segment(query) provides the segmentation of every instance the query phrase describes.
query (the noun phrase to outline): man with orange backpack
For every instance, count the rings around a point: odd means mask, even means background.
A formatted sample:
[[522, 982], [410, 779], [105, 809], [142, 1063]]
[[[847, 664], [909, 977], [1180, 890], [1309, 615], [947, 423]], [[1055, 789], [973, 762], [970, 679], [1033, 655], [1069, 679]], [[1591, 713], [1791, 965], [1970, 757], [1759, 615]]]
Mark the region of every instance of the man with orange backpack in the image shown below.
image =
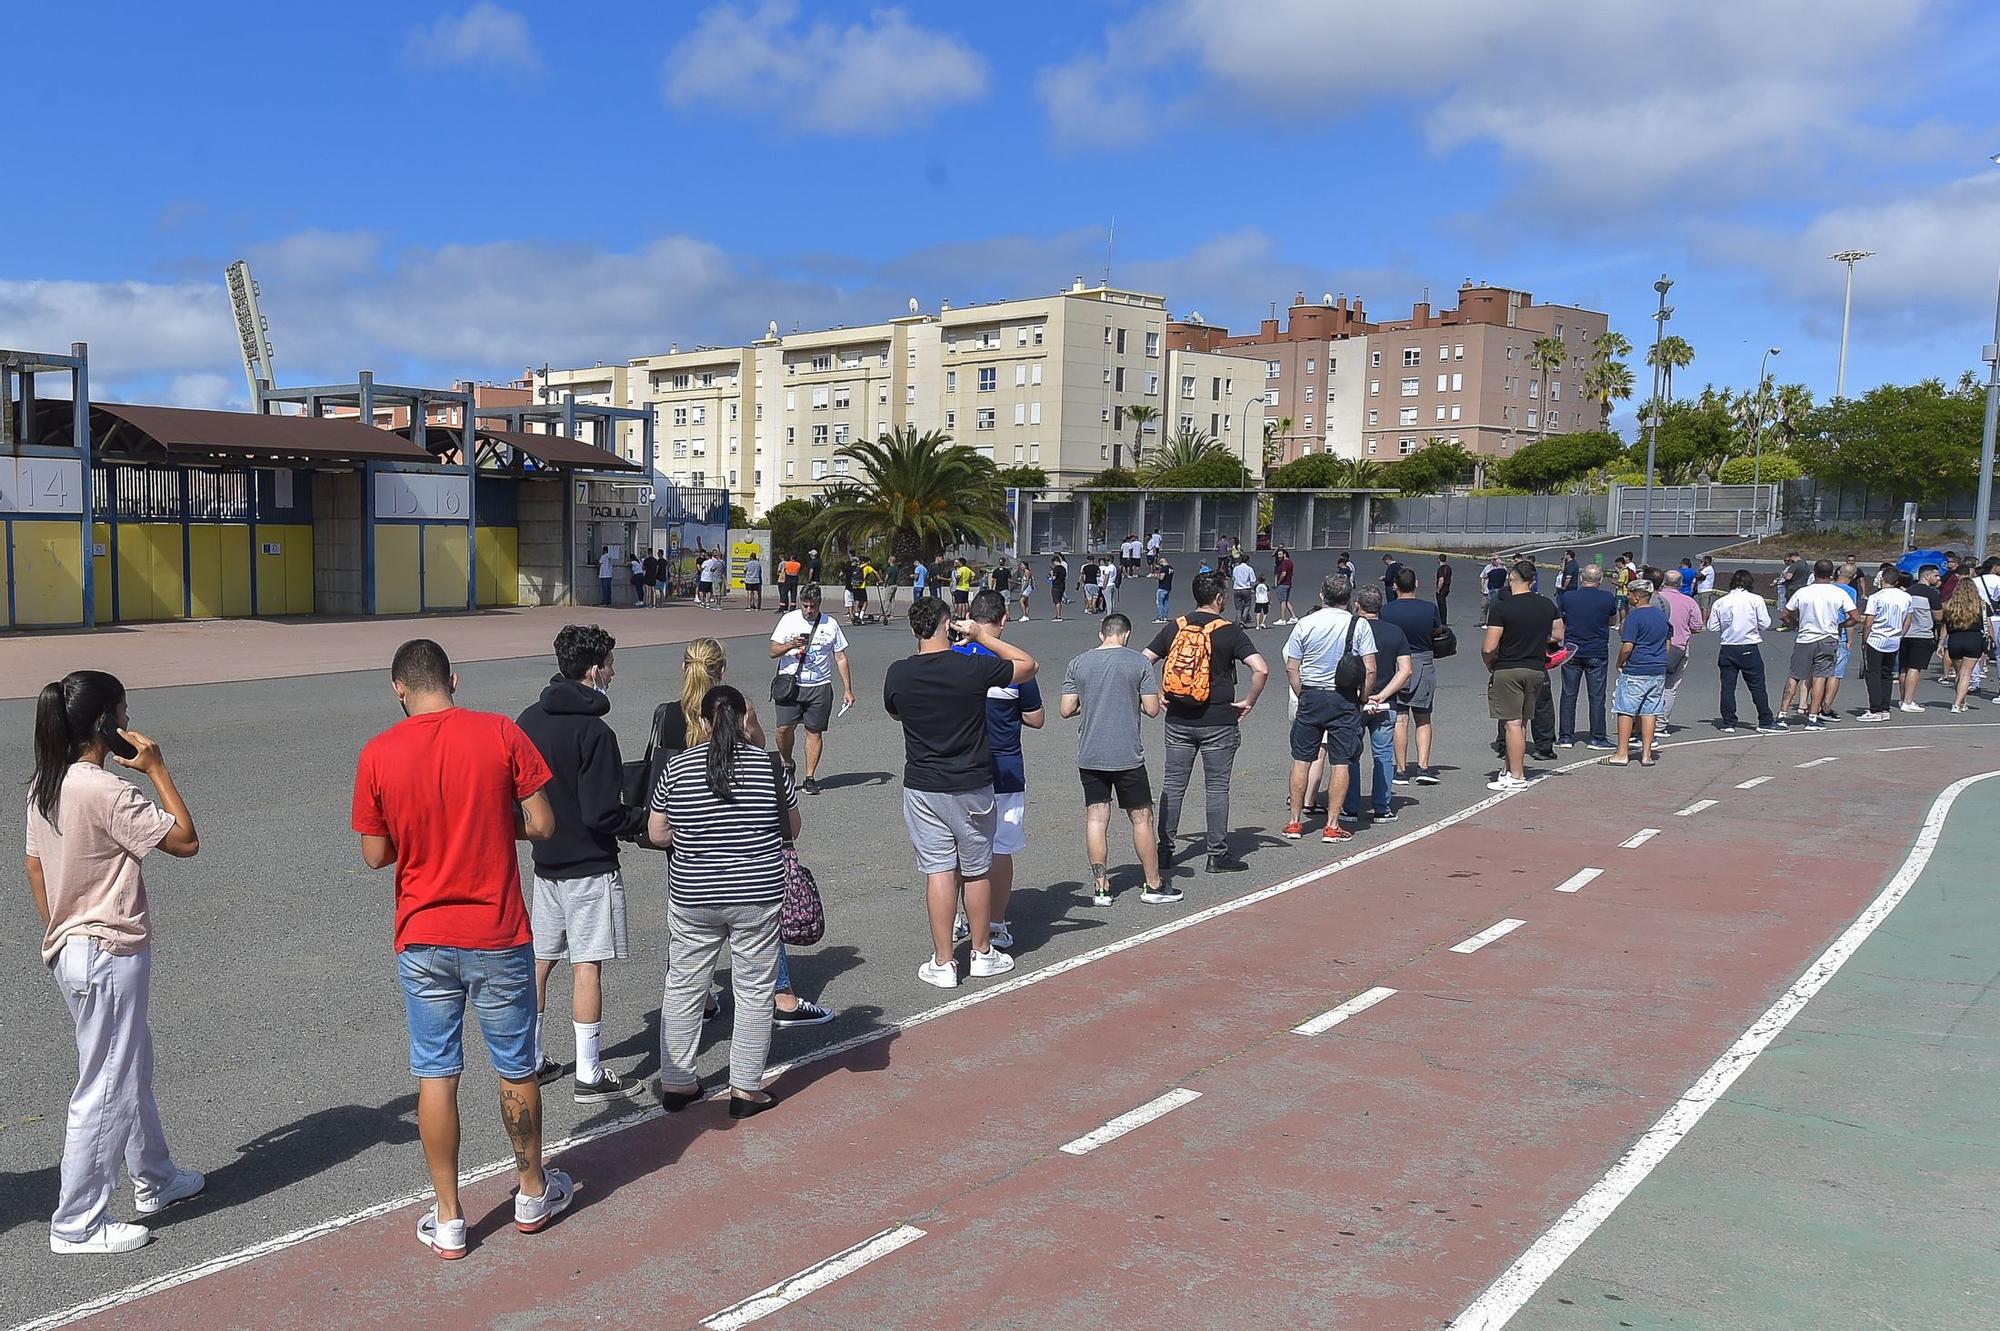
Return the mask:
[[[1206, 790], [1206, 871], [1213, 873], [1242, 869], [1243, 862], [1230, 856], [1227, 840], [1231, 775], [1240, 739], [1239, 724], [1252, 708], [1268, 681], [1268, 667], [1248, 633], [1221, 613], [1230, 582], [1221, 573], [1207, 572], [1194, 577], [1191, 590], [1199, 608], [1162, 626], [1144, 653], [1149, 660], [1162, 663], [1162, 692], [1165, 711], [1165, 768], [1157, 825], [1162, 866], [1170, 863], [1181, 809], [1198, 753], [1202, 758]], [[1247, 693], [1236, 699], [1237, 664], [1240, 660], [1251, 671]]]

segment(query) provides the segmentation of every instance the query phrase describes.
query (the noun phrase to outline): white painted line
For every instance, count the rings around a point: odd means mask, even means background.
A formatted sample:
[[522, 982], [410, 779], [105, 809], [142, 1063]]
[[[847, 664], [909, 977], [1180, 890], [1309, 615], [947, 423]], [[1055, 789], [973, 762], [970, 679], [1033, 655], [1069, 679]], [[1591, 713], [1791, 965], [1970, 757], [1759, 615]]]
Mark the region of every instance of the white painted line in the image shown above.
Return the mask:
[[[1319, 868], [1176, 919], [903, 1018], [878, 1025], [867, 1032], [817, 1048], [767, 1070], [767, 1080], [895, 1036], [914, 1027], [1074, 970], [1320, 881], [1458, 825], [1541, 783], [1538, 776], [1528, 786], [1493, 794], [1457, 812]], [[432, 1193], [426, 1188], [305, 1226], [118, 1289], [10, 1328], [14, 1331], [51, 1331], [87, 1317], [202, 1279], [375, 1218], [429, 1201]], [[663, 1117], [658, 1107], [639, 1111], [544, 1145], [548, 1158]], [[1796, 730], [1775, 737], [1744, 734], [1674, 741], [1674, 748], [1790, 738], [1802, 742], [1809, 732]], [[511, 1157], [463, 1171], [460, 1182], [468, 1185], [515, 1168]], [[1926, 722], [1926, 730], [2000, 729], [2000, 722]], [[1559, 766], [1551, 774], [1567, 774], [1601, 763], [1592, 756]], [[718, 1100], [729, 1092], [720, 1086], [705, 1098]], [[1882, 728], [1887, 731], [1912, 727], [1892, 721]]]
[[1377, 986], [1294, 1028], [1294, 1033], [1307, 1036], [1315, 1036], [1340, 1024], [1352, 1016], [1364, 1011], [1396, 993], [1396, 989]]
[[1619, 844], [1619, 848], [1630, 849], [1638, 848], [1656, 836], [1660, 834], [1661, 829], [1655, 828], [1644, 828]]
[[1606, 872], [1600, 868], [1584, 868], [1554, 889], [1556, 892], [1575, 893]]
[[1908, 858], [1882, 891], [1830, 947], [1793, 984], [1701, 1077], [1597, 1183], [1450, 1324], [1450, 1331], [1498, 1331], [1613, 1212], [1682, 1139], [1890, 914], [1921, 874], [1937, 845], [1947, 816], [1957, 797], [1972, 784], [2000, 775], [1997, 770], [1961, 779], [1946, 788], [1932, 805]]
[[787, 1306], [924, 1236], [926, 1231], [909, 1225], [900, 1225], [884, 1231], [864, 1241], [703, 1320], [699, 1325], [705, 1331], [735, 1331]]
[[1113, 1119], [1091, 1132], [1059, 1147], [1062, 1152], [1075, 1156], [1082, 1156], [1200, 1097], [1201, 1093], [1183, 1088], [1177, 1088]]
[[1929, 745], [1910, 745], [1908, 746], [1896, 746], [1880, 748], [1875, 751], [1883, 753], [1923, 750], [1934, 747]]
[[1716, 805], [1718, 801], [1711, 799], [1702, 799], [1682, 809], [1676, 811], [1675, 817], [1690, 817]]
[[1479, 950], [1488, 944], [1512, 932], [1526, 924], [1524, 920], [1510, 918], [1505, 919], [1461, 942], [1452, 946], [1449, 950], [1455, 953], [1470, 954]]
[[1771, 775], [1762, 775], [1738, 784], [1735, 788], [1739, 790], [1748, 790], [1769, 782], [1774, 779]]
[[1814, 767], [1840, 760], [1838, 755], [1829, 755], [1797, 764], [1796, 767], [1802, 769]]

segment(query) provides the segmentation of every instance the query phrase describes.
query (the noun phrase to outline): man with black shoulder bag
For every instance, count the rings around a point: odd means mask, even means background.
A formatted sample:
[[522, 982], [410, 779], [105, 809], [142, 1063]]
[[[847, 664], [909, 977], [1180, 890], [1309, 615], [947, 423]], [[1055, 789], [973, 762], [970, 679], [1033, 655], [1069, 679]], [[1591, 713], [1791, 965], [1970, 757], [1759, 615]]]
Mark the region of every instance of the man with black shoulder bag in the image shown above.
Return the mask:
[[1371, 627], [1351, 610], [1352, 586], [1348, 579], [1334, 575], [1323, 580], [1320, 607], [1300, 621], [1284, 648], [1288, 680], [1299, 701], [1291, 727], [1290, 819], [1283, 834], [1294, 841], [1304, 836], [1302, 813], [1311, 766], [1322, 745], [1326, 748], [1329, 774], [1328, 819], [1322, 833], [1322, 844], [1339, 844], [1354, 836], [1330, 814], [1344, 801], [1348, 779], [1348, 763], [1359, 756], [1361, 740], [1361, 698], [1375, 688], [1376, 644]]
[[836, 668], [842, 684], [842, 712], [854, 705], [845, 634], [836, 620], [821, 613], [821, 588], [816, 581], [801, 588], [797, 608], [781, 617], [770, 638], [770, 656], [779, 662], [770, 695], [776, 707], [778, 749], [787, 770], [794, 770], [794, 737], [799, 726], [805, 729], [805, 776], [800, 788], [806, 795], [819, 793], [816, 775], [823, 749], [823, 736], [834, 714], [832, 681]]

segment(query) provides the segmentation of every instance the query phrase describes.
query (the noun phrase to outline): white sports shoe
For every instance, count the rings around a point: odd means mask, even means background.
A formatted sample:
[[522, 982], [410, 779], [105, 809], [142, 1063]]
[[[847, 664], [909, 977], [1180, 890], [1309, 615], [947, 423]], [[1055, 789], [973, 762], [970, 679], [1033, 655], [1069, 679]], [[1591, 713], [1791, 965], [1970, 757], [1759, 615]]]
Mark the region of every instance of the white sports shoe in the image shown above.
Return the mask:
[[949, 961], [941, 965], [932, 960], [927, 960], [918, 967], [918, 975], [921, 980], [936, 987], [947, 989], [956, 988], [959, 982], [955, 962]]
[[1900, 710], [1904, 712], [1919, 713], [1924, 710], [1922, 706], [1914, 702], [1906, 701], [1900, 705]]
[[138, 1214], [148, 1216], [156, 1214], [177, 1203], [197, 1196], [205, 1189], [206, 1177], [199, 1172], [176, 1167], [175, 1177], [165, 1186], [154, 1192], [135, 1188], [135, 1209]]
[[1014, 941], [1009, 924], [1003, 921], [995, 921], [990, 926], [990, 947], [1009, 951], [1014, 945]]
[[439, 1222], [437, 1206], [433, 1205], [417, 1223], [417, 1235], [420, 1241], [443, 1259], [456, 1260], [464, 1257], [467, 1247], [467, 1226], [463, 1218], [448, 1222]]
[[114, 1254], [134, 1251], [146, 1245], [152, 1239], [151, 1231], [144, 1227], [122, 1222], [108, 1221], [83, 1240], [69, 1240], [50, 1234], [50, 1252], [58, 1254]]
[[514, 1201], [516, 1229], [523, 1233], [536, 1233], [569, 1207], [574, 1196], [574, 1185], [569, 1175], [563, 1170], [544, 1167], [544, 1191], [539, 1197], [530, 1197], [517, 1191]]
[[990, 945], [988, 950], [983, 953], [975, 951], [970, 954], [969, 969], [970, 975], [976, 978], [986, 978], [1001, 975], [1014, 969], [1016, 963], [1010, 956]]

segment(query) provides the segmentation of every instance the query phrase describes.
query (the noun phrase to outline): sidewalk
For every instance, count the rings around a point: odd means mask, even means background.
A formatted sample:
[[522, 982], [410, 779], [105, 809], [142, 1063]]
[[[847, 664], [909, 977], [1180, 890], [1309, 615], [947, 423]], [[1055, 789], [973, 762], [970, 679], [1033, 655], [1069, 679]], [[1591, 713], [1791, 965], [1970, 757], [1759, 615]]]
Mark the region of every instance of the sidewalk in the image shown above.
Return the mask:
[[547, 653], [557, 631], [568, 623], [598, 623], [613, 633], [622, 647], [658, 646], [705, 636], [724, 637], [769, 632], [776, 620], [775, 595], [767, 597], [765, 612], [745, 613], [740, 594], [728, 608], [711, 611], [687, 605], [640, 609], [627, 605], [499, 609], [418, 616], [198, 620], [13, 634], [0, 637], [10, 668], [0, 686], [0, 698], [33, 698], [46, 683], [81, 667], [106, 670], [136, 689], [386, 669], [397, 646], [412, 637], [429, 636], [441, 642], [454, 662], [505, 659]]

